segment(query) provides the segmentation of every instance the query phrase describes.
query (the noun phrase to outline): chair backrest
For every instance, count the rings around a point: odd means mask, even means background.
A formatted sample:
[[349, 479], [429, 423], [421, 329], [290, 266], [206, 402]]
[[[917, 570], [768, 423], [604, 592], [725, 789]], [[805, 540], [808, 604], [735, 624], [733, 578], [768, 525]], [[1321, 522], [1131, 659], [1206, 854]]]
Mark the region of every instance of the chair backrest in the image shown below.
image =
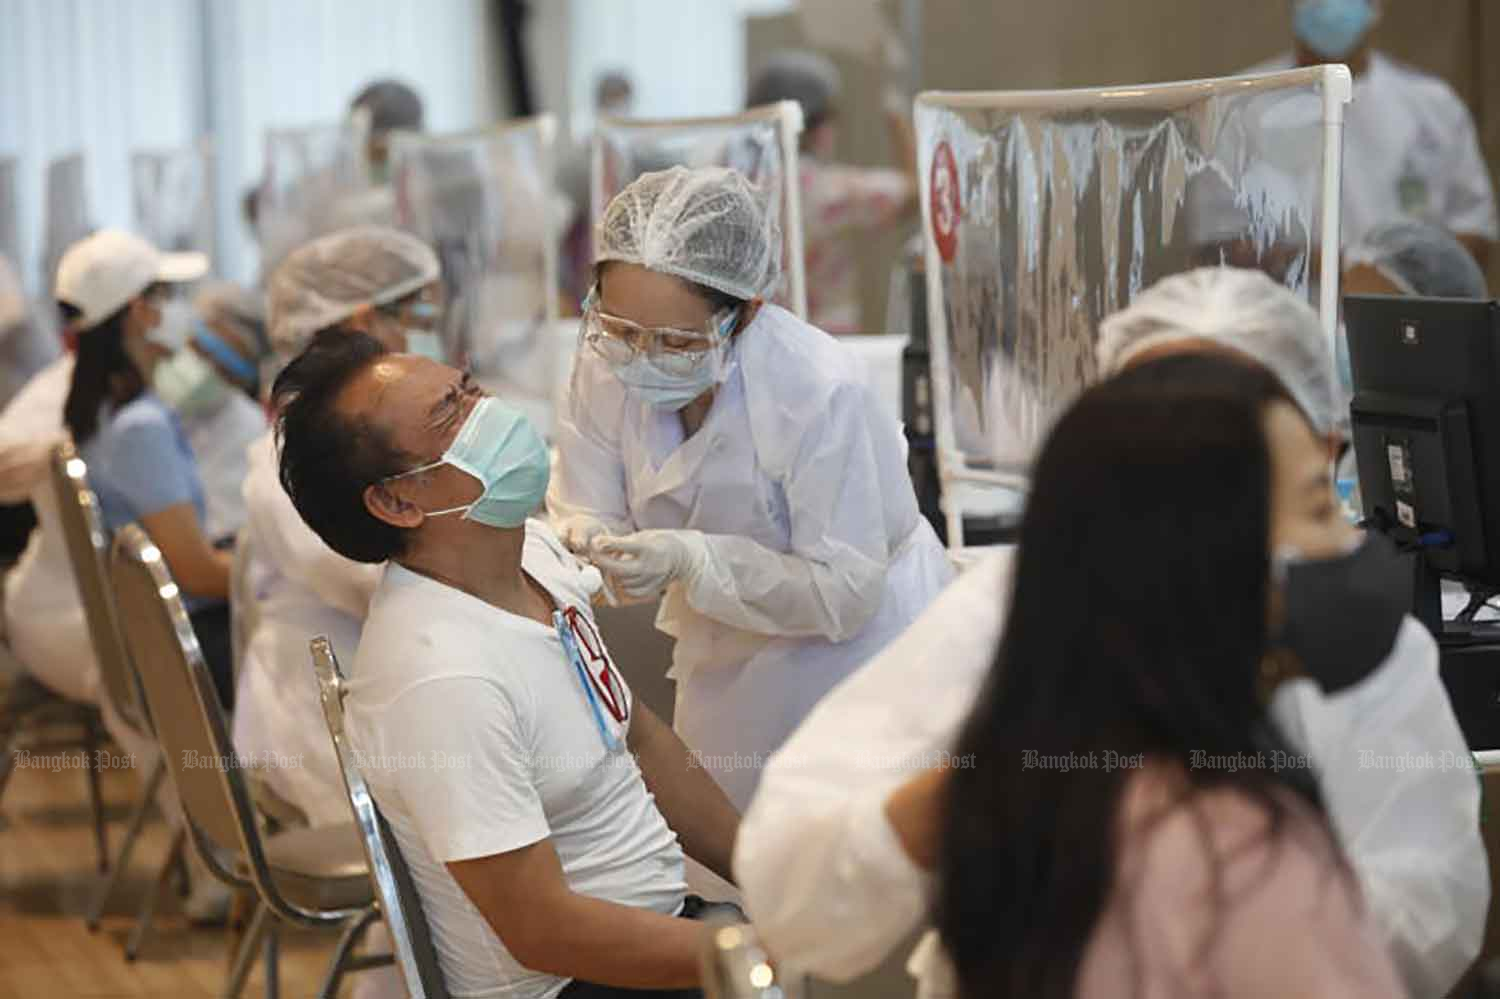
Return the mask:
[[136, 673], [121, 635], [114, 599], [106, 577], [109, 539], [102, 521], [98, 500], [88, 484], [86, 466], [70, 441], [64, 440], [55, 447], [49, 465], [49, 474], [68, 555], [84, 612], [89, 636], [99, 667], [105, 691], [112, 708], [127, 725], [144, 734], [151, 731]]
[[250, 574], [252, 562], [250, 531], [246, 526], [237, 533], [232, 556], [229, 599], [231, 619], [231, 650], [233, 674], [237, 681], [241, 673], [248, 644], [258, 623], [259, 609]]
[[344, 732], [343, 677], [327, 637], [317, 637], [309, 645], [319, 685], [324, 714], [365, 849], [367, 860], [406, 985], [412, 999], [447, 999], [449, 994], [430, 934], [430, 928], [412, 878], [394, 836], [375, 803], [364, 778], [356, 766]]
[[[288, 902], [277, 888], [267, 862], [247, 783], [232, 742], [217, 692], [180, 595], [159, 550], [139, 526], [131, 523], [116, 533], [111, 552], [109, 579], [115, 592], [122, 635], [142, 682], [166, 765], [195, 838], [209, 862], [217, 850], [244, 858], [250, 879], [264, 902], [278, 915], [294, 921], [326, 923], [330, 914], [311, 912]], [[224, 876], [241, 881], [240, 875], [224, 872]]]

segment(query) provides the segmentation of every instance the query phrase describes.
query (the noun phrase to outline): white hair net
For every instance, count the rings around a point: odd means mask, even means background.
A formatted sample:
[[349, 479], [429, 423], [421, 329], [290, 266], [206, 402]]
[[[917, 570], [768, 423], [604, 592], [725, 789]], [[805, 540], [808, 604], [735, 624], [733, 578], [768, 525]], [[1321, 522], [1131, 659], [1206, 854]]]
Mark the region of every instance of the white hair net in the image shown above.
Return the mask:
[[1167, 277], [1138, 295], [1130, 305], [1102, 320], [1097, 351], [1100, 374], [1109, 377], [1142, 352], [1170, 343], [1195, 340], [1207, 341], [1242, 354], [1273, 372], [1319, 432], [1332, 432], [1339, 419], [1339, 395], [1330, 351], [1316, 312], [1301, 298], [1260, 271], [1210, 266]]
[[315, 332], [339, 323], [365, 305], [379, 306], [395, 302], [440, 278], [439, 259], [426, 244], [404, 232], [384, 226], [360, 226], [335, 232], [306, 244], [289, 254], [272, 276], [267, 292], [271, 346], [283, 354], [299, 352]]
[[596, 232], [596, 262], [618, 261], [640, 265], [652, 271], [671, 274], [745, 300], [773, 294], [780, 276], [781, 234], [762, 204], [755, 189], [739, 172], [723, 167], [686, 168], [677, 165], [667, 170], [642, 174], [608, 204]]
[[1346, 255], [1345, 265], [1366, 264], [1374, 267], [1405, 294], [1429, 297], [1454, 298], [1485, 298], [1488, 294], [1485, 276], [1473, 257], [1457, 239], [1440, 227], [1411, 219], [1383, 224], [1372, 229]]

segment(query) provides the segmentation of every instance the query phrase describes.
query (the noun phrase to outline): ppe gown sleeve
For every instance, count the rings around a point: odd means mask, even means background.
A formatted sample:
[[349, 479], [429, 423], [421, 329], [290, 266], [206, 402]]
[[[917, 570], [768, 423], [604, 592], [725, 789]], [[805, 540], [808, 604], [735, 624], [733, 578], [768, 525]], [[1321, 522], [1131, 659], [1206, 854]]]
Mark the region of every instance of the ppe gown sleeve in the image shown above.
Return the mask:
[[[870, 970], [923, 923], [927, 909], [930, 877], [907, 856], [884, 814], [886, 800], [901, 783], [938, 764], [951, 748], [988, 672], [1002, 627], [1010, 554], [1004, 551], [971, 569], [948, 587], [896, 641], [829, 693], [769, 761], [736, 839], [733, 868], [754, 925], [778, 960], [833, 981], [847, 981]], [[912, 708], [912, 690], [922, 690], [921, 710]]]
[[1500, 239], [1500, 234], [1494, 190], [1473, 119], [1463, 101], [1450, 93], [1452, 104], [1447, 113], [1448, 123], [1441, 133], [1448, 137], [1449, 151], [1444, 160], [1448, 168], [1446, 190], [1442, 192], [1441, 223], [1456, 235], [1478, 235], [1493, 241]]
[[268, 434], [250, 445], [249, 472], [242, 488], [253, 545], [265, 549], [257, 554], [287, 576], [316, 594], [326, 605], [360, 620], [366, 617], [369, 603], [381, 578], [382, 566], [355, 562], [336, 553], [323, 542], [302, 519], [277, 477], [274, 445]]
[[782, 478], [790, 521], [790, 553], [778, 553], [746, 537], [706, 534], [706, 556], [684, 584], [687, 602], [700, 613], [743, 630], [772, 636], [823, 637], [836, 642], [852, 639], [879, 609], [891, 554], [879, 468], [863, 388], [847, 384], [833, 391], [823, 420], [805, 427]]
[[[1479, 786], [1469, 751], [1439, 676], [1437, 645], [1423, 627], [1408, 617], [1387, 660], [1364, 683], [1332, 697], [1322, 697], [1308, 681], [1300, 681], [1286, 710], [1273, 710], [1291, 739], [1309, 749], [1329, 816], [1364, 890], [1371, 917], [1413, 996], [1445, 995], [1479, 954], [1490, 892], [1487, 860], [1479, 829]], [[1426, 765], [1410, 765], [1413, 760], [1432, 761]]]
[[591, 516], [603, 522], [614, 535], [634, 532], [629, 510], [625, 468], [620, 446], [620, 425], [624, 418], [625, 391], [604, 363], [581, 348], [575, 358], [567, 403], [556, 427], [556, 452], [546, 503], [548, 518], [554, 526], [573, 516]]

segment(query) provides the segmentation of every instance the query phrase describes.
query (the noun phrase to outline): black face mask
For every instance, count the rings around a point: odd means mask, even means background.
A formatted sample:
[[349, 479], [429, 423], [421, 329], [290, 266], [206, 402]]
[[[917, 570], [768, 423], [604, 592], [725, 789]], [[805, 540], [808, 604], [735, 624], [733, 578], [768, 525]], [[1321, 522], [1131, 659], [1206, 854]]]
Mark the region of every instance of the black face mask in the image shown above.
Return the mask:
[[1412, 570], [1408, 560], [1398, 554], [1393, 543], [1382, 535], [1371, 534], [1349, 554], [1326, 558], [1283, 562], [1284, 619], [1279, 632], [1272, 641], [1295, 656], [1304, 670], [1326, 693], [1333, 694], [1361, 682], [1385, 660], [1394, 644], [1404, 617], [1411, 605]]

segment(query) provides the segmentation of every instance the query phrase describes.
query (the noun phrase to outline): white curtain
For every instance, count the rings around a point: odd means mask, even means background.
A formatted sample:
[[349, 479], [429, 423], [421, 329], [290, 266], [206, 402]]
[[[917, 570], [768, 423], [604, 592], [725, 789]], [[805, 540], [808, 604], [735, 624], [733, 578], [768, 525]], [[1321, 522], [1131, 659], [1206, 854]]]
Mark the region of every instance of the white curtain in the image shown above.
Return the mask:
[[217, 271], [245, 281], [256, 264], [240, 214], [240, 196], [260, 173], [262, 132], [269, 125], [295, 125], [336, 119], [362, 84], [380, 75], [402, 78], [424, 95], [429, 128], [445, 131], [477, 127], [499, 117], [501, 87], [485, 0], [0, 0], [0, 156], [17, 156], [17, 213], [24, 274], [33, 294], [41, 288], [38, 260], [43, 238], [43, 175], [47, 161], [77, 151], [85, 153], [90, 216], [96, 225], [131, 225], [129, 156], [132, 150], [180, 147], [212, 134], [216, 151]]
[[92, 221], [99, 226], [130, 226], [131, 206], [129, 159], [132, 149], [181, 146], [195, 140], [205, 125], [200, 68], [201, 0], [0, 0], [0, 156], [16, 156], [16, 206], [22, 271], [33, 294], [42, 288], [39, 262], [43, 238], [44, 170], [51, 159], [80, 151], [86, 154], [86, 192]]

